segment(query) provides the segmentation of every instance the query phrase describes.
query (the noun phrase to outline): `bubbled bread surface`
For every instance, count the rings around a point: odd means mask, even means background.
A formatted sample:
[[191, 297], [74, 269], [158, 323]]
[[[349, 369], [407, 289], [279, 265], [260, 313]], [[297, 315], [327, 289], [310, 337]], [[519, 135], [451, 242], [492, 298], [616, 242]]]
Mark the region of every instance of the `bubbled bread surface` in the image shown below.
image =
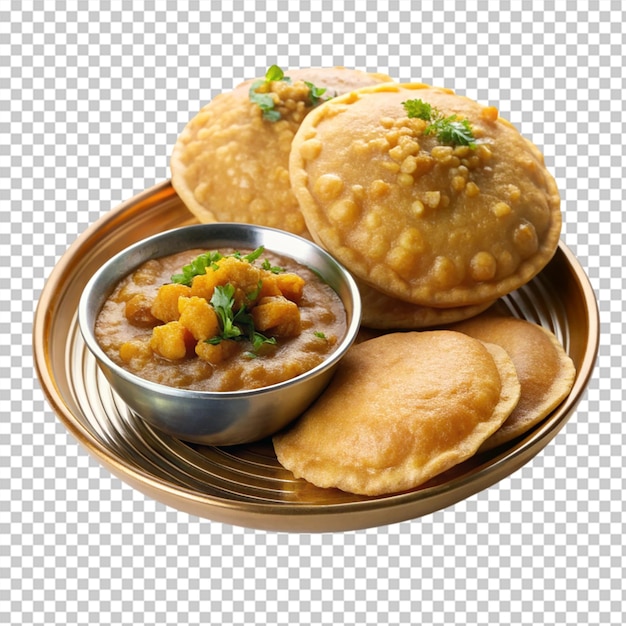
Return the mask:
[[[556, 251], [561, 227], [560, 199], [556, 183], [544, 165], [542, 153], [494, 110], [446, 89], [420, 84], [388, 84], [363, 88], [327, 102], [307, 116], [293, 140], [290, 164], [291, 184], [313, 238], [332, 253], [358, 277], [391, 296], [426, 306], [465, 306], [494, 299], [526, 283], [543, 268]], [[408, 117], [402, 102], [420, 98], [446, 115], [469, 120], [477, 143], [475, 147], [443, 145], [435, 134], [426, 134], [427, 121]]]

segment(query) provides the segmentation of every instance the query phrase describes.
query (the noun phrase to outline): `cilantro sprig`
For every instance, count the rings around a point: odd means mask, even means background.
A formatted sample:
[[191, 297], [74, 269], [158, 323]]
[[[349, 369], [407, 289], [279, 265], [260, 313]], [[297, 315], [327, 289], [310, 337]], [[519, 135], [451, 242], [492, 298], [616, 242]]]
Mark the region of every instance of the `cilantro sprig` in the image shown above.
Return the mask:
[[469, 119], [460, 119], [454, 114], [447, 117], [436, 108], [420, 99], [415, 99], [406, 101], [402, 103], [409, 118], [418, 118], [423, 120], [429, 122], [424, 131], [425, 135], [435, 134], [441, 143], [457, 145], [464, 145], [473, 148], [477, 147]]
[[270, 261], [268, 259], [264, 259], [264, 260], [261, 266], [264, 270], [268, 271], [274, 274], [280, 274], [286, 271], [284, 268], [280, 266], [276, 266], [272, 265]]
[[420, 99], [414, 99], [401, 102], [409, 118], [418, 118], [427, 121], [431, 120], [433, 116], [433, 109], [432, 105]]
[[281, 81], [290, 83], [291, 79], [285, 75], [282, 69], [276, 65], [272, 65], [267, 71], [264, 78], [254, 81], [250, 87], [249, 92], [249, 99], [261, 109], [263, 118], [269, 121], [274, 122], [278, 121], [281, 117], [280, 112], [275, 109], [275, 103], [271, 93], [259, 93], [258, 89], [263, 86], [272, 82]]
[[[181, 273], [172, 275], [170, 279], [172, 283], [176, 283], [190, 286], [195, 277], [206, 273], [207, 268], [215, 270], [218, 268], [218, 262], [225, 256], [217, 251], [209, 251], [198, 256], [182, 268]], [[252, 264], [261, 257], [265, 249], [264, 246], [260, 246], [248, 254], [244, 255], [237, 251], [229, 255]], [[262, 263], [262, 268], [277, 273], [284, 271], [281, 267], [272, 266], [266, 258]]]
[[[263, 119], [271, 122], [275, 122], [281, 119], [281, 113], [275, 107], [275, 102], [271, 93], [258, 92], [260, 88], [272, 82], [281, 82], [291, 83], [291, 78], [284, 74], [283, 70], [277, 65], [273, 65], [268, 68], [264, 78], [254, 81], [249, 89], [249, 99], [261, 109]], [[309, 98], [313, 107], [321, 103], [322, 97], [326, 92], [326, 88], [316, 87], [312, 82], [304, 81], [305, 85], [309, 88]]]
[[213, 293], [210, 303], [214, 309], [218, 319], [221, 331], [220, 335], [208, 340], [211, 343], [218, 343], [223, 339], [236, 339], [242, 336], [242, 330], [236, 324], [236, 316], [233, 310], [235, 287], [230, 283], [223, 286], [216, 286]]
[[243, 304], [237, 312], [234, 311], [234, 299], [235, 287], [229, 283], [222, 286], [215, 287], [210, 303], [216, 312], [221, 330], [220, 334], [205, 340], [211, 344], [218, 344], [223, 340], [228, 339], [237, 341], [248, 339], [252, 345], [253, 351], [252, 355], [256, 357], [256, 353], [263, 344], [275, 345], [277, 343], [275, 337], [267, 337], [255, 330], [252, 316]]
[[468, 119], [457, 120], [455, 114], [450, 117], [436, 121], [425, 129], [426, 134], [435, 133], [441, 142], [447, 144], [468, 146], [472, 149], [476, 147], [475, 139]]
[[260, 246], [254, 250], [246, 255], [242, 255], [239, 251], [235, 251], [231, 256], [238, 259], [243, 260], [247, 262], [252, 264], [263, 254], [264, 250], [264, 246]]
[[309, 88], [310, 92], [309, 96], [311, 101], [312, 106], [315, 107], [322, 102], [322, 96], [326, 93], [327, 89], [325, 88], [321, 88], [316, 86], [312, 83], [308, 81], [303, 81]]
[[171, 278], [171, 282], [190, 286], [195, 276], [206, 274], [207, 267], [213, 267], [215, 270], [217, 262], [223, 258], [222, 254], [216, 251], [211, 251], [202, 254], [195, 258], [188, 264], [183, 267], [181, 273], [172, 275]]

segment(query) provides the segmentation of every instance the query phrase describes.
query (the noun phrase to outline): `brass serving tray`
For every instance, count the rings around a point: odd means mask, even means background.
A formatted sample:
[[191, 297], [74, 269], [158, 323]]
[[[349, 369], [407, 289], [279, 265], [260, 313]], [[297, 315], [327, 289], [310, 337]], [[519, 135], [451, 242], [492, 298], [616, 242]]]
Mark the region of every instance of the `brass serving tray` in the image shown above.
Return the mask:
[[475, 457], [413, 491], [382, 497], [360, 497], [332, 489], [321, 489], [298, 479], [278, 464], [270, 441], [228, 448], [213, 448], [187, 444], [152, 429], [128, 410], [111, 389], [84, 344], [77, 325], [76, 312], [82, 289], [96, 269], [113, 254], [144, 237], [195, 221], [167, 181], [144, 192], [109, 212], [82, 234], [67, 251], [52, 272], [42, 292], [34, 320], [34, 359], [41, 386], [57, 416], [82, 446], [117, 477], [152, 498], [193, 515], [240, 526], [279, 531], [318, 532], [354, 530], [400, 522], [440, 510], [489, 487], [524, 465], [549, 443], [572, 415], [593, 371], [599, 343], [599, 318], [594, 292], [585, 273], [570, 250], [562, 242], [550, 264], [532, 282], [501, 300], [510, 314], [542, 324], [556, 334], [575, 363], [578, 372], [570, 395], [549, 417], [523, 438], [496, 450]]

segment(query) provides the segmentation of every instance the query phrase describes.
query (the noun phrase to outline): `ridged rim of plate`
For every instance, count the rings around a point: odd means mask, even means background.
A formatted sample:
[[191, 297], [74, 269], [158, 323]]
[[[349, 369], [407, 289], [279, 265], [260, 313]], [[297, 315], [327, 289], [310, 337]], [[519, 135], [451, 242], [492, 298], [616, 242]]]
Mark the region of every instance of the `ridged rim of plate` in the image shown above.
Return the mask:
[[33, 337], [35, 366], [43, 390], [56, 415], [78, 442], [113, 474], [150, 497], [191, 514], [226, 523], [274, 531], [323, 532], [353, 530], [384, 525], [415, 518], [445, 508], [492, 485], [521, 467], [549, 443], [571, 416], [581, 398], [594, 369], [599, 341], [599, 318], [595, 295], [586, 275], [568, 247], [561, 243], [551, 263], [529, 284], [500, 300], [511, 315], [539, 323], [556, 334], [574, 361], [578, 372], [570, 395], [551, 415], [522, 439], [470, 459], [414, 491], [371, 499], [316, 487], [296, 478], [278, 464], [269, 441], [230, 448], [213, 448], [187, 444], [155, 430], [131, 413], [110, 387], [84, 343], [77, 326], [76, 311], [82, 289], [96, 269], [113, 254], [147, 235], [195, 222], [167, 180], [118, 206], [85, 231], [63, 255], [44, 286], [35, 315]]

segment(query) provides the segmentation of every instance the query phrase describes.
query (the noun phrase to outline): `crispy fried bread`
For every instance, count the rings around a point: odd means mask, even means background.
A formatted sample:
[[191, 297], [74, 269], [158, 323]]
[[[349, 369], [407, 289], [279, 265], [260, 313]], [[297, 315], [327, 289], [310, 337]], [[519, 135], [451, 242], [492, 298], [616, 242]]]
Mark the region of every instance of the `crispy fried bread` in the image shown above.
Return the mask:
[[[290, 159], [290, 181], [312, 237], [362, 280], [392, 297], [430, 307], [460, 307], [492, 301], [526, 283], [548, 263], [558, 246], [561, 225], [560, 198], [556, 182], [546, 168], [542, 152], [494, 109], [448, 90], [421, 84], [387, 84], [363, 88], [325, 102], [306, 117], [293, 140]], [[425, 119], [410, 117], [404, 103], [417, 100], [427, 103], [441, 116], [470, 124], [475, 145], [459, 145], [439, 136]]]
[[228, 221], [251, 223], [279, 228], [300, 235], [307, 235], [305, 223], [290, 187], [288, 163], [292, 139], [304, 117], [315, 107], [316, 99], [312, 97], [310, 83], [327, 91], [320, 97], [327, 98], [361, 87], [392, 80], [386, 75], [340, 67], [291, 70], [284, 72], [290, 80], [270, 81], [264, 89], [274, 101], [274, 110], [281, 115], [277, 121], [265, 120], [262, 109], [250, 99], [250, 89], [255, 80], [245, 81], [233, 90], [220, 94], [202, 108], [187, 124], [175, 143], [170, 161], [172, 185], [188, 208], [201, 222]]
[[519, 437], [541, 421], [567, 397], [573, 385], [576, 373], [574, 364], [555, 335], [547, 329], [529, 321], [510, 317], [500, 317], [487, 313], [450, 327], [478, 339], [498, 345], [505, 349], [514, 363], [521, 386], [521, 395], [517, 406], [501, 427], [480, 447], [484, 450], [490, 449]]
[[334, 487], [357, 494], [376, 495], [411, 489], [472, 456], [483, 442], [498, 429], [514, 408], [519, 398], [520, 387], [512, 361], [503, 349], [453, 331], [425, 331], [387, 334], [353, 346], [341, 363], [329, 387], [313, 406], [290, 428], [274, 437], [274, 447], [279, 462], [294, 474], [320, 487]]

